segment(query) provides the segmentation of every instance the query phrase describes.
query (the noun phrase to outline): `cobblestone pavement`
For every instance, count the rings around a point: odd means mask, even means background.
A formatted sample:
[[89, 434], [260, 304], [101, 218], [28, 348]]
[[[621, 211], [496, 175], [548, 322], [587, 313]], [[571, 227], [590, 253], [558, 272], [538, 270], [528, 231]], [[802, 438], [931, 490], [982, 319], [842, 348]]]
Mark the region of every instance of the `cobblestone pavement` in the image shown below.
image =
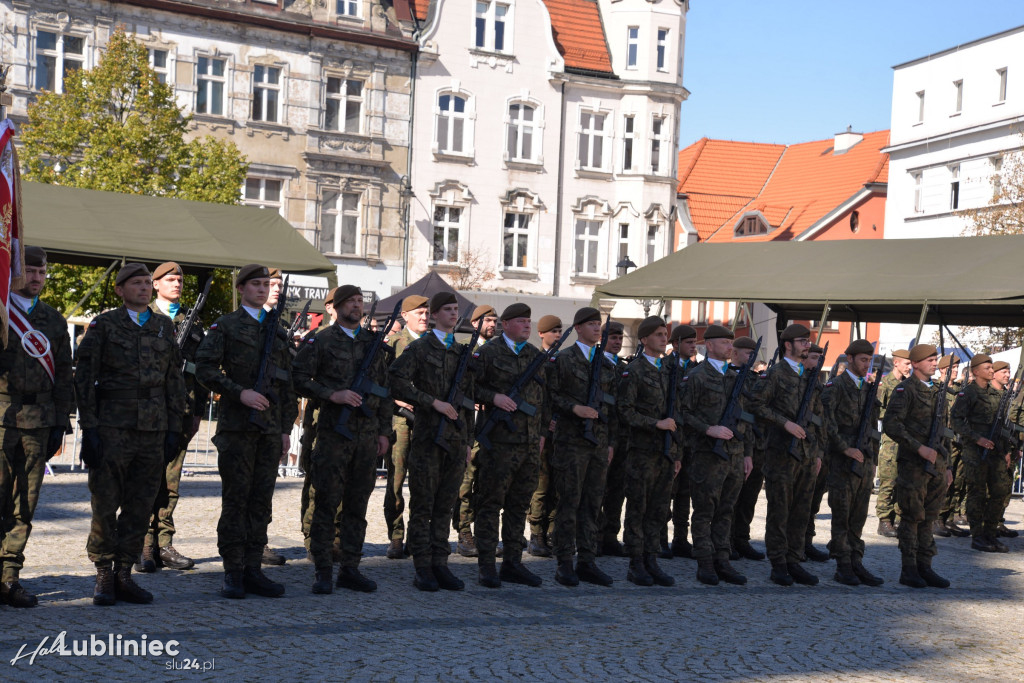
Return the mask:
[[[831, 581], [834, 564], [809, 564], [822, 579], [820, 586], [782, 588], [769, 583], [767, 561], [734, 563], [751, 578], [747, 586], [706, 587], [696, 582], [694, 561], [676, 558], [661, 565], [678, 578], [675, 588], [639, 588], [625, 581], [626, 559], [602, 557], [598, 562], [617, 580], [613, 588], [565, 588], [553, 582], [554, 560], [527, 558], [528, 565], [546, 581], [539, 589], [507, 585], [496, 591], [476, 585], [475, 560], [453, 556], [451, 566], [468, 585], [464, 593], [422, 593], [413, 588], [411, 560], [386, 560], [381, 481], [373, 495], [363, 570], [381, 586], [373, 595], [342, 590], [324, 597], [310, 594], [313, 567], [305, 558], [297, 516], [301, 479], [278, 479], [270, 541], [290, 562], [265, 571], [288, 588], [284, 598], [229, 601], [218, 597], [222, 574], [215, 546], [220, 487], [215, 471], [201, 470], [182, 481], [176, 548], [197, 560], [197, 569], [187, 572], [164, 570], [138, 580], [157, 596], [153, 606], [92, 606], [93, 571], [84, 551], [90, 510], [85, 475], [60, 469], [46, 480], [22, 578], [42, 602], [33, 610], [0, 609], [0, 680], [65, 679], [85, 680], [258, 678], [382, 680], [464, 680], [473, 679], [878, 681], [1021, 680], [1024, 538], [1009, 540], [1010, 554], [996, 555], [971, 551], [968, 539], [940, 539], [935, 568], [954, 582], [951, 590], [914, 590], [898, 585], [899, 557], [895, 540], [875, 536], [876, 518], [868, 518], [866, 565], [887, 580], [883, 588], [845, 587]], [[91, 637], [179, 641], [178, 656], [64, 656], [42, 653], [10, 663], [24, 644], [23, 656], [64, 631], [67, 644]], [[1007, 516], [1011, 527], [1020, 530], [1024, 503], [1015, 499]], [[818, 546], [828, 539], [828, 508], [818, 519]], [[764, 521], [763, 496], [754, 534], [760, 540]], [[179, 670], [191, 664], [214, 666], [212, 671]]]

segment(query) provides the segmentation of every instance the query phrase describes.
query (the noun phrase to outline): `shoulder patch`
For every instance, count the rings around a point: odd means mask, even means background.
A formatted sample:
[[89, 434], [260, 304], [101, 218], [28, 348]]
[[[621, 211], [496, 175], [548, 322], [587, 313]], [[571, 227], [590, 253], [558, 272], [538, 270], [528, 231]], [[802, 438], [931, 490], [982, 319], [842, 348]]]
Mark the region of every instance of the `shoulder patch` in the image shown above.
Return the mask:
[[682, 378], [682, 382], [686, 382], [690, 379], [689, 375], [684, 375]]
[[473, 355], [474, 358], [478, 358], [480, 357], [480, 353], [478, 352], [474, 352]]
[[308, 344], [312, 344], [316, 342], [316, 336], [308, 338], [306, 343]]
[[964, 396], [965, 394], [965, 392], [961, 391], [956, 395], [960, 396]]
[[895, 391], [899, 392], [903, 392], [905, 389], [905, 387], [900, 386], [896, 388]]
[[98, 320], [94, 319], [90, 322], [89, 327], [91, 328], [96, 326], [97, 325], [97, 321]]
[[759, 373], [759, 378], [763, 378], [761, 379], [767, 378], [767, 373], [766, 371]]
[[216, 322], [212, 324], [211, 325], [209, 329], [212, 330], [217, 329], [218, 325]]
[[626, 377], [630, 374], [629, 373], [628, 371], [624, 371], [623, 373], [622, 371], [622, 377]]
[[826, 382], [825, 386], [828, 387], [834, 386], [833, 385], [833, 381], [831, 380], [827, 382]]

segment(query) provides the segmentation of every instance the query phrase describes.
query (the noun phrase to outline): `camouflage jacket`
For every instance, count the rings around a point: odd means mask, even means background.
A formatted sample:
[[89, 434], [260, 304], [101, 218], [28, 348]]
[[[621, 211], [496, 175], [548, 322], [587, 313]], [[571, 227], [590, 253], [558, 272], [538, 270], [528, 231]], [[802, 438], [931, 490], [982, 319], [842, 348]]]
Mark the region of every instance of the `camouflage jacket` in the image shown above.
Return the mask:
[[[365, 355], [375, 340], [375, 334], [360, 327], [352, 339], [340, 325], [335, 324], [306, 337], [292, 365], [292, 378], [297, 395], [317, 400], [319, 407], [319, 426], [331, 430], [345, 406], [329, 401], [333, 392], [351, 388]], [[370, 433], [374, 435], [389, 435], [392, 430], [392, 402], [390, 398], [370, 394], [363, 402], [372, 415], [368, 417], [361, 408], [351, 409], [348, 425], [352, 433]], [[382, 345], [368, 370], [368, 379], [382, 387], [387, 387], [387, 371], [390, 348]]]
[[[616, 404], [619, 421], [618, 435], [628, 432], [627, 447], [650, 453], [650, 457], [659, 456], [663, 450], [666, 431], [658, 429], [655, 424], [666, 416], [670, 378], [670, 366], [664, 361], [658, 368], [642, 355], [629, 363], [621, 370], [617, 388]], [[670, 454], [675, 461], [681, 457], [681, 450], [673, 439]], [[676, 415], [679, 405], [679, 394], [677, 389], [676, 401], [671, 411]], [[670, 356], [663, 360], [675, 358]]]
[[[197, 320], [197, 324], [193, 326], [189, 339], [185, 341], [184, 348], [178, 349], [182, 357], [184, 369], [183, 375], [188, 398], [185, 416], [189, 417], [196, 416], [205, 417], [208, 411], [208, 392], [199, 385], [195, 377], [195, 363], [189, 359], [194, 359], [195, 353], [206, 334]], [[175, 338], [187, 316], [185, 308], [180, 308], [173, 318], [175, 333]], [[165, 315], [154, 300], [150, 305], [150, 310], [154, 313]]]
[[[1002, 391], [997, 389], [990, 383], [983, 389], [976, 382], [972, 382], [957, 394], [950, 415], [950, 425], [954, 432], [959, 435], [964, 444], [977, 447], [976, 441], [980, 438], [988, 438], [992, 425], [997, 413], [1002, 395]], [[1001, 454], [1009, 451], [1011, 446], [997, 428], [997, 449]]]
[[797, 442], [803, 458], [819, 456], [823, 448], [821, 386], [813, 372], [806, 370], [801, 376], [783, 358], [758, 379], [751, 403], [751, 412], [767, 426], [767, 448], [773, 451], [788, 450], [792, 439], [784, 427], [787, 421], [795, 421], [809, 380], [815, 383], [809, 408], [806, 428], [807, 438]]
[[882, 378], [879, 384], [877, 397], [880, 403], [880, 419], [883, 419], [891, 397], [894, 391], [901, 381], [894, 372], [890, 372]]
[[[890, 396], [888, 405], [883, 418], [883, 432], [897, 443], [900, 456], [917, 456], [919, 447], [928, 443], [932, 426], [935, 402], [940, 399], [939, 393], [941, 385], [930, 386], [913, 375], [906, 379], [900, 382]], [[947, 446], [941, 438], [939, 446], [940, 460], [948, 453]]]
[[[826, 431], [829, 436], [826, 451], [836, 455], [844, 455], [845, 449], [857, 447], [857, 439], [866, 399], [872, 401], [871, 414], [869, 418], [868, 429], [872, 431], [877, 429], [880, 413], [881, 403], [876, 396], [867, 396], [871, 384], [865, 379], [860, 387], [847, 371], [826, 383], [822, 396], [825, 417]], [[870, 444], [869, 452], [863, 452], [866, 459], [877, 460], [879, 442], [869, 436], [866, 443]]]
[[[274, 433], [289, 434], [298, 413], [297, 400], [292, 387], [290, 370], [291, 358], [290, 347], [280, 329], [269, 330], [269, 316], [260, 323], [241, 307], [235, 311], [220, 317], [212, 325], [196, 353], [196, 377], [202, 386], [221, 395], [217, 431], [262, 431], [269, 434]], [[254, 389], [257, 378], [267, 332], [275, 335], [271, 357], [271, 385], [276, 396], [268, 396], [271, 405], [260, 415], [269, 425], [264, 429], [250, 422], [251, 409], [241, 403], [241, 392], [246, 389]]]
[[[510, 348], [503, 335], [498, 335], [474, 351], [475, 401], [483, 407], [477, 419], [479, 425], [487, 420], [492, 412], [501, 410], [492, 405], [496, 394], [507, 394], [527, 368], [541, 353], [534, 345], [526, 343], [518, 354]], [[547, 430], [547, 424], [543, 424], [545, 395], [542, 376], [546, 363], [521, 390], [519, 398], [537, 409], [532, 417], [518, 409], [510, 415], [516, 428], [510, 431], [503, 421], [498, 421], [488, 437], [494, 443], [536, 445]]]
[[[733, 391], [738, 375], [735, 369], [729, 367], [723, 376], [709, 361], [703, 361], [687, 374], [683, 381], [681, 414], [696, 449], [711, 450], [717, 441], [705, 433], [710, 426], [719, 425]], [[734, 431], [734, 439], [723, 442], [726, 452], [733, 457], [752, 456], [754, 441], [752, 422], [741, 419]], [[744, 412], [749, 409], [750, 398], [740, 395], [740, 409]], [[748, 380], [745, 391], [752, 383]]]
[[[585, 420], [578, 417], [571, 411], [575, 405], [587, 405], [590, 380], [591, 364], [578, 344], [574, 343], [571, 347], [561, 349], [550, 362], [551, 368], [547, 375], [548, 387], [553, 411], [558, 415], [554, 437], [555, 442], [571, 442], [589, 447], [593, 443], [584, 440]], [[606, 420], [593, 419], [593, 435], [604, 448], [615, 443], [617, 426], [617, 410], [613, 403], [617, 390], [617, 376], [615, 366], [602, 354], [598, 360], [601, 364], [598, 396], [602, 399], [598, 409]]]
[[[54, 362], [55, 376], [53, 382], [37, 358], [27, 355], [14, 329], [9, 330], [9, 340], [6, 348], [0, 348], [0, 413], [2, 426], [31, 429], [70, 425], [70, 415], [74, 410], [74, 389], [72, 381], [72, 362], [67, 322], [56, 310], [39, 300], [30, 312], [25, 314], [33, 328], [45, 335], [49, 342]], [[10, 306], [17, 305], [12, 299]]]
[[93, 319], [78, 349], [74, 380], [82, 428], [111, 427], [144, 431], [180, 431], [187, 400], [181, 369], [181, 359], [174, 337], [174, 326], [169, 318], [161, 314], [152, 314], [142, 327], [132, 320], [126, 307], [122, 307], [103, 313]]

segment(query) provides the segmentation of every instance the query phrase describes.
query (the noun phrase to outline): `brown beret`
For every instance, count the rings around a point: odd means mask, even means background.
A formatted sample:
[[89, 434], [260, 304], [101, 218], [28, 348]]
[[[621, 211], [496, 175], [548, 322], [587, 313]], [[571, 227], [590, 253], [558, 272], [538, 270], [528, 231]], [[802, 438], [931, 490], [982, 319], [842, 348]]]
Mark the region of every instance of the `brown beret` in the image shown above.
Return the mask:
[[43, 248], [36, 246], [26, 246], [24, 249], [24, 261], [27, 266], [44, 267], [47, 263], [47, 254]]
[[607, 325], [608, 327], [609, 335], [624, 335], [624, 326], [622, 323], [615, 321], [610, 321]]
[[236, 281], [236, 286], [244, 285], [249, 280], [257, 278], [270, 278], [270, 273], [267, 267], [257, 264], [249, 264], [240, 268]]
[[427, 306], [429, 302], [429, 299], [420, 295], [409, 295], [403, 300], [402, 307], [402, 312], [407, 312]]
[[172, 261], [161, 263], [153, 272], [153, 280], [158, 280], [170, 274], [176, 274], [183, 277], [183, 272], [180, 266], [176, 263]]
[[689, 325], [683, 324], [673, 326], [670, 337], [670, 343], [674, 344], [677, 342], [692, 338], [695, 339], [697, 335], [696, 329]]
[[938, 366], [940, 369], [948, 367], [952, 363], [959, 363], [959, 358], [951, 354], [942, 357], [939, 361]]
[[[519, 302], [511, 304], [505, 308], [500, 317], [502, 321], [518, 318], [530, 318], [532, 313], [530, 308], [527, 304]], [[484, 315], [493, 315], [493, 309], [486, 307], [492, 312]]]
[[873, 345], [868, 341], [864, 339], [857, 339], [850, 343], [844, 352], [847, 356], [852, 358], [853, 356], [863, 354], [873, 355], [874, 351]]
[[643, 339], [656, 332], [661, 327], [665, 327], [666, 325], [665, 321], [660, 316], [651, 316], [644, 319], [639, 326], [637, 335], [638, 339]]
[[810, 335], [810, 330], [805, 326], [801, 324], [792, 324], [786, 327], [780, 336], [780, 341], [791, 341], [798, 338], [808, 338]]
[[329, 290], [325, 298], [324, 303], [326, 305], [333, 305], [334, 295], [338, 288], [336, 287], [330, 290]]
[[992, 357], [986, 354], [978, 354], [973, 356], [970, 363], [970, 367], [973, 369], [985, 363], [992, 363]]
[[283, 279], [282, 269], [278, 268], [269, 268], [269, 275], [270, 279]]
[[909, 350], [901, 349], [893, 350], [891, 355], [895, 358], [910, 359], [910, 355]]
[[562, 327], [562, 321], [556, 315], [546, 315], [541, 317], [537, 324], [537, 330], [539, 334], [548, 333], [554, 329]]
[[575, 326], [583, 324], [595, 320], [600, 321], [600, 313], [597, 309], [590, 307], [584, 307], [577, 311], [574, 317], [572, 325]]
[[338, 287], [334, 290], [334, 294], [332, 300], [332, 305], [336, 308], [343, 304], [348, 299], [362, 293], [360, 288], [354, 285], [346, 284]]
[[809, 353], [823, 354], [824, 350], [821, 346], [817, 345], [819, 344], [812, 343], [809, 348]]
[[451, 304], [459, 304], [456, 295], [452, 292], [444, 291], [434, 294], [429, 301], [429, 311], [433, 314], [440, 310], [443, 306]]
[[119, 270], [115, 280], [115, 285], [121, 285], [129, 279], [138, 276], [149, 276], [150, 272], [144, 264], [140, 263], [128, 263]]
[[937, 356], [937, 349], [934, 345], [926, 344], [917, 344], [909, 350], [909, 360], [914, 363], [922, 361], [933, 356]]
[[733, 347], [739, 349], [747, 349], [754, 350], [757, 345], [755, 340], [748, 336], [740, 336], [742, 337], [735, 338], [733, 342]]
[[493, 307], [489, 305], [480, 305], [475, 308], [471, 317], [471, 322], [475, 323], [482, 317], [497, 317], [497, 313]]
[[993, 363], [993, 370], [997, 372], [1006, 369], [1010, 369], [1010, 364], [1005, 361], [997, 361]]
[[727, 339], [734, 339], [735, 335], [730, 329], [721, 325], [713, 324], [707, 327], [704, 333], [704, 340], [724, 338]]

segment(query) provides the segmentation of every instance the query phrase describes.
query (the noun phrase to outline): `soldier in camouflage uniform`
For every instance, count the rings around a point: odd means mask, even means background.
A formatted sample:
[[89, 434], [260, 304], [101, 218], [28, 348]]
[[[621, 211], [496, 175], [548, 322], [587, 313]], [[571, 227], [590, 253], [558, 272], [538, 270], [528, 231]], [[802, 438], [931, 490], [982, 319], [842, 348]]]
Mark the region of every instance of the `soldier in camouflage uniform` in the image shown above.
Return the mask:
[[[549, 390], [546, 394], [544, 418], [542, 423], [544, 430], [538, 472], [537, 487], [532, 496], [528, 518], [531, 532], [528, 549], [529, 554], [538, 557], [551, 557], [555, 525], [555, 510], [557, 506], [557, 493], [550, 482], [550, 460], [554, 445], [554, 425], [557, 418], [551, 409]], [[546, 315], [541, 317], [537, 324], [537, 329], [542, 343], [541, 350], [547, 352], [562, 335], [562, 321], [555, 315]], [[550, 369], [554, 366], [550, 364], [541, 371], [548, 387]]]
[[[179, 437], [180, 451], [165, 467], [154, 504], [149, 528], [141, 557], [134, 567], [137, 572], [152, 572], [161, 566], [173, 569], [186, 570], [194, 567], [194, 561], [180, 554], [172, 545], [175, 532], [173, 514], [178, 502], [181, 473], [189, 442], [198, 430], [207, 405], [207, 393], [196, 385], [193, 362], [185, 362], [184, 378], [188, 399]], [[168, 316], [174, 322], [176, 330], [186, 319], [186, 313], [179, 305], [184, 275], [181, 268], [176, 262], [166, 262], [159, 265], [152, 274], [156, 296], [150, 305], [150, 311]], [[184, 358], [191, 359], [203, 337], [203, 329], [198, 322], [192, 329], [191, 337], [180, 350]]]
[[[519, 398], [537, 410], [531, 417], [517, 407], [517, 403], [507, 394], [541, 352], [528, 342], [531, 329], [531, 309], [523, 303], [513, 303], [501, 315], [503, 334], [479, 348], [475, 355], [475, 387], [477, 403], [484, 406], [477, 420], [485, 423], [494, 411], [506, 411], [515, 429], [498, 419], [487, 437], [490, 447], [481, 444], [477, 453], [478, 469], [474, 496], [476, 511], [476, 541], [478, 552], [479, 584], [495, 589], [504, 581], [537, 587], [543, 582], [522, 564], [522, 537], [531, 496], [536, 488], [542, 435], [544, 390], [536, 375], [521, 388]], [[495, 568], [495, 552], [498, 541], [499, 515], [502, 511], [503, 559], [499, 575]]]
[[[410, 446], [410, 432], [413, 422], [408, 416], [415, 414], [415, 406], [396, 398], [393, 424], [395, 440], [389, 457], [385, 458], [387, 470], [387, 485], [384, 498], [384, 516], [390, 543], [385, 555], [390, 559], [402, 559], [408, 554], [402, 544], [405, 539], [405, 525], [403, 517], [405, 502], [403, 490], [407, 471], [406, 462]], [[399, 358], [408, 346], [427, 332], [429, 324], [428, 298], [417, 295], [410, 295], [403, 300], [402, 311], [404, 326], [401, 332], [392, 338], [390, 344], [395, 358]]]
[[[360, 327], [363, 311], [363, 296], [355, 285], [343, 285], [336, 289], [334, 300], [337, 322], [305, 341], [293, 364], [294, 383], [298, 394], [320, 401], [321, 409], [316, 425], [317, 433], [311, 464], [312, 489], [315, 493], [310, 545], [316, 569], [312, 592], [319, 594], [332, 593], [332, 552], [337, 532], [336, 519], [341, 508], [341, 555], [337, 586], [367, 592], [376, 590], [376, 583], [362, 575], [358, 568], [365, 537], [367, 504], [375, 484], [377, 462], [387, 452], [391, 430], [392, 404], [389, 398], [370, 392], [365, 399], [359, 392], [351, 390], [357, 373], [375, 343], [376, 335]], [[365, 378], [380, 387], [378, 394], [385, 394], [389, 347], [377, 348]], [[348, 437], [337, 431], [335, 425], [346, 408]]]
[[[605, 490], [599, 522], [599, 526], [602, 536], [599, 555], [626, 556], [623, 545], [618, 541], [618, 535], [621, 527], [626, 488], [625, 463], [627, 455], [629, 430], [623, 429], [618, 431], [614, 449], [614, 455], [607, 472]], [[623, 344], [624, 328], [621, 322], [609, 322], [610, 328], [605, 354], [609, 361], [615, 364], [616, 371], [624, 371], [626, 361], [618, 356]]]
[[[874, 476], [877, 440], [871, 438], [877, 424], [880, 405], [876, 395], [868, 395], [872, 384], [866, 376], [871, 366], [874, 348], [868, 340], [858, 339], [851, 343], [845, 351], [848, 361], [847, 370], [826, 383], [822, 398], [828, 435], [826, 456], [830, 461], [828, 468], [829, 506], [831, 510], [831, 539], [828, 548], [837, 565], [834, 580], [845, 585], [859, 585], [880, 586], [884, 581], [869, 572], [862, 563], [865, 547], [862, 535], [868, 511]], [[865, 409], [869, 410], [867, 452], [857, 447], [861, 420]]]
[[[225, 575], [221, 596], [234, 599], [243, 598], [247, 592], [273, 598], [284, 594], [284, 586], [267, 578], [260, 567], [267, 544], [267, 528], [271, 519], [273, 494], [281, 455], [288, 451], [292, 426], [297, 416], [297, 402], [292, 386], [290, 345], [263, 307], [270, 289], [270, 272], [265, 266], [250, 264], [240, 269], [235, 283], [242, 302], [238, 310], [220, 317], [210, 328], [196, 355], [196, 376], [202, 385], [220, 395], [220, 410], [214, 443], [218, 450], [218, 468], [222, 481], [222, 511], [218, 526], [218, 548], [223, 560]], [[272, 335], [268, 382], [274, 394], [268, 397], [255, 390], [267, 336]]]
[[[613, 583], [612, 578], [599, 569], [595, 562], [598, 540], [598, 520], [608, 464], [612, 457], [617, 422], [614, 407], [616, 378], [614, 365], [598, 352], [597, 345], [602, 336], [600, 312], [587, 306], [577, 311], [573, 322], [578, 342], [555, 356], [548, 377], [552, 408], [558, 415], [554, 436], [554, 447], [550, 462], [552, 483], [558, 495], [554, 552], [559, 562], [555, 577], [561, 585], [576, 586], [580, 580], [608, 587]], [[592, 362], [600, 364], [596, 408], [588, 404]], [[572, 557], [578, 550], [578, 562], [574, 570]]]
[[[458, 321], [458, 302], [453, 292], [442, 292], [430, 298], [429, 309], [435, 320], [435, 329], [410, 344], [392, 364], [390, 370], [391, 388], [396, 400], [415, 406], [417, 411], [412, 431], [406, 465], [409, 476], [410, 495], [409, 546], [416, 571], [414, 585], [422, 591], [462, 590], [465, 584], [451, 572], [447, 565], [450, 548], [448, 541], [450, 520], [470, 453], [472, 410], [447, 402], [465, 347], [454, 340], [454, 329]], [[462, 376], [459, 388], [467, 397], [473, 395], [473, 375], [468, 369]], [[448, 420], [439, 444], [435, 442], [441, 420]]]
[[[958, 435], [950, 443], [950, 460], [949, 469], [952, 474], [953, 482], [948, 488], [939, 516], [933, 526], [933, 535], [943, 537], [970, 537], [970, 531], [962, 528], [956, 523], [956, 510], [964, 504], [963, 498], [965, 489], [964, 474], [965, 469], [962, 463], [962, 446], [961, 439]], [[956, 397], [964, 388], [961, 382], [950, 379], [946, 393], [947, 415], [950, 419], [947, 426], [952, 430], [952, 407]], [[960, 360], [956, 356], [947, 355], [939, 359], [940, 375], [943, 381], [956, 376], [956, 368]]]
[[[752, 442], [752, 469], [745, 479], [733, 510], [733, 524], [731, 534], [733, 552], [731, 559], [743, 558], [758, 561], [765, 559], [765, 554], [750, 545], [750, 528], [754, 515], [758, 498], [764, 485], [764, 476], [763, 469], [766, 458], [766, 440], [764, 432], [751, 425], [749, 438]], [[731, 363], [735, 369], [746, 363], [757, 343], [749, 337], [740, 337], [733, 342], [733, 357]], [[754, 363], [745, 393], [753, 394], [760, 379], [757, 369], [758, 362]]]
[[[69, 415], [73, 410], [72, 363], [67, 323], [60, 313], [37, 298], [45, 285], [47, 264], [45, 250], [29, 246], [24, 249], [24, 285], [10, 294], [9, 314], [12, 318], [7, 346], [0, 351], [0, 521], [0, 600], [14, 607], [31, 607], [37, 605], [37, 598], [22, 587], [19, 578], [47, 461], [61, 449], [65, 432], [69, 430]], [[15, 323], [14, 317], [28, 322], [28, 328]]]
[[[1014, 480], [1019, 467], [1021, 455], [1020, 437], [1024, 430], [1024, 407], [1022, 407], [1022, 399], [1024, 392], [1019, 392], [1009, 407], [1008, 416], [1008, 426], [1003, 435], [1008, 448], [1010, 459], [1009, 467], [1005, 474], [1006, 480], [1006, 494], [1003, 499], [1001, 520], [997, 528], [997, 537], [1014, 538], [1019, 537], [1019, 532], [1008, 528], [1005, 524], [1005, 513], [1010, 501]], [[1013, 391], [1013, 379], [1010, 373], [1010, 364], [1004, 361], [998, 361], [993, 364], [994, 375], [992, 382], [995, 387], [1002, 391]]]
[[[810, 510], [814, 484], [820, 465], [821, 420], [822, 410], [818, 380], [803, 364], [811, 344], [809, 339], [810, 331], [804, 325], [794, 324], [787, 327], [780, 336], [782, 358], [757, 383], [751, 410], [768, 431], [768, 445], [765, 469], [767, 508], [765, 539], [768, 556], [772, 564], [771, 581], [783, 586], [790, 586], [795, 582], [805, 585], [816, 585], [819, 579], [800, 565]], [[808, 411], [807, 427], [801, 427], [796, 421], [808, 382], [816, 384]], [[790, 445], [795, 440], [795, 455], [790, 453]]]
[[172, 320], [147, 308], [152, 295], [152, 279], [147, 267], [138, 263], [127, 263], [115, 277], [115, 291], [125, 304], [93, 319], [78, 349], [75, 382], [83, 438], [82, 459], [89, 468], [89, 486], [92, 497], [92, 522], [86, 550], [98, 570], [93, 604], [112, 605], [117, 599], [143, 604], [152, 602], [153, 596], [132, 580], [132, 565], [141, 553], [163, 468], [179, 451], [178, 437], [187, 400]]
[[[932, 570], [932, 559], [937, 551], [932, 532], [933, 525], [952, 477], [947, 468], [948, 452], [945, 438], [939, 436], [936, 448], [928, 445], [937, 403], [944, 398], [937, 393], [942, 389], [931, 381], [938, 361], [936, 347], [926, 344], [916, 344], [908, 353], [913, 373], [893, 390], [883, 419], [883, 432], [897, 443], [897, 501], [900, 511], [900, 521], [897, 531], [902, 560], [900, 583], [915, 588], [934, 587], [949, 588], [949, 582]], [[931, 473], [926, 469], [929, 464], [934, 468]]]
[[[897, 471], [896, 459], [898, 447], [893, 439], [883, 432], [880, 446], [877, 473], [879, 485], [876, 501], [876, 515], [879, 520], [877, 534], [888, 537], [896, 537], [896, 525], [898, 518], [895, 503], [895, 491]], [[911, 375], [909, 352], [905, 350], [894, 350], [892, 354], [893, 370], [881, 380], [878, 397], [881, 403], [881, 419], [884, 419], [890, 397], [898, 384]]]
[[[692, 456], [688, 441], [684, 436], [682, 444], [681, 469], [672, 484], [672, 501], [670, 518], [673, 526], [673, 537], [670, 549], [668, 543], [667, 521], [662, 533], [661, 540], [662, 551], [661, 558], [678, 557], [692, 558], [692, 545], [687, 539], [690, 523], [691, 501], [688, 467]], [[697, 334], [696, 329], [683, 323], [672, 328], [669, 342], [673, 349], [673, 357], [677, 358], [681, 368], [680, 382], [700, 364], [694, 360], [697, 352]]]
[[[804, 559], [819, 562], [827, 562], [829, 558], [829, 553], [818, 549], [813, 544], [816, 518], [828, 487], [827, 479], [829, 462], [826, 456], [827, 445], [824, 439], [819, 444], [819, 455], [822, 465], [815, 479], [811, 502], [811, 507], [805, 539], [804, 550]], [[813, 343], [809, 350], [808, 355], [803, 364], [808, 371], [813, 371], [817, 368], [820, 357], [825, 349]]]

